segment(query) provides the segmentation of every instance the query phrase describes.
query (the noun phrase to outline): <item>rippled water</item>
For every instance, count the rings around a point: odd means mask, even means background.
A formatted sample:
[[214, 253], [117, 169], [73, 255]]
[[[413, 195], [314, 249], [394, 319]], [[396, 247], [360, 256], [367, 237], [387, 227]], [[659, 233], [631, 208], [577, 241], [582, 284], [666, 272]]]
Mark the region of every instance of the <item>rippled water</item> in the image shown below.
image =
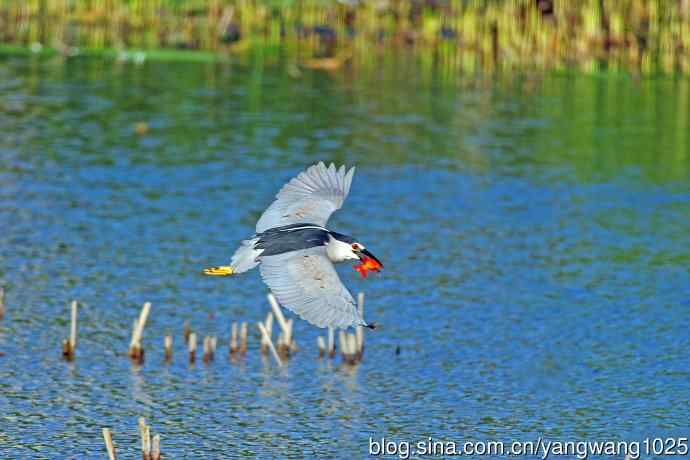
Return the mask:
[[[5, 286], [7, 313], [0, 328], [0, 454], [4, 458], [103, 458], [101, 427], [111, 426], [121, 458], [137, 457], [137, 417], [144, 416], [161, 437], [166, 458], [365, 458], [370, 436], [413, 441], [431, 436], [444, 440], [625, 439], [689, 434], [690, 382], [689, 294], [690, 172], [688, 81], [579, 76], [463, 78], [456, 82], [426, 78], [404, 63], [390, 63], [373, 73], [306, 73], [294, 80], [279, 65], [121, 64], [98, 60], [46, 61], [2, 58], [0, 65], [0, 284]], [[355, 236], [384, 261], [386, 271], [363, 282], [347, 265], [339, 272], [351, 290], [367, 292], [367, 318], [384, 326], [366, 335], [365, 361], [355, 369], [316, 359], [316, 329], [297, 320], [296, 338], [302, 348], [283, 370], [259, 356], [257, 331], [252, 323], [248, 357], [238, 364], [226, 360], [230, 321], [257, 321], [267, 313], [266, 291], [256, 271], [234, 279], [202, 277], [201, 268], [226, 262], [238, 241], [252, 233], [254, 223], [282, 183], [318, 159], [358, 165], [352, 194], [330, 227]], [[221, 346], [214, 364], [187, 366], [181, 331], [186, 319], [200, 335], [218, 334]], [[154, 305], [145, 332], [146, 363], [137, 368], [125, 356], [132, 322], [145, 300]], [[60, 360], [60, 342], [68, 333], [68, 302], [80, 300], [78, 359], [71, 365]], [[162, 339], [168, 330], [175, 336], [175, 359], [169, 366], [163, 363]], [[144, 136], [134, 132], [141, 121], [149, 126]]]

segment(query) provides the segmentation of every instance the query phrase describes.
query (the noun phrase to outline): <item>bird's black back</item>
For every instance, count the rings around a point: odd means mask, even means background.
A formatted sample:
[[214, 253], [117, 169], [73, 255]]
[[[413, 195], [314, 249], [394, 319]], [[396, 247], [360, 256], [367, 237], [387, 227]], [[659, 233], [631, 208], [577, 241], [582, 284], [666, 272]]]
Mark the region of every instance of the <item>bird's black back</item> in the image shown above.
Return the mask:
[[257, 249], [263, 249], [261, 256], [269, 256], [304, 249], [320, 246], [324, 246], [329, 239], [330, 232], [326, 229], [317, 225], [306, 223], [299, 223], [273, 228], [256, 235], [259, 239], [254, 246]]

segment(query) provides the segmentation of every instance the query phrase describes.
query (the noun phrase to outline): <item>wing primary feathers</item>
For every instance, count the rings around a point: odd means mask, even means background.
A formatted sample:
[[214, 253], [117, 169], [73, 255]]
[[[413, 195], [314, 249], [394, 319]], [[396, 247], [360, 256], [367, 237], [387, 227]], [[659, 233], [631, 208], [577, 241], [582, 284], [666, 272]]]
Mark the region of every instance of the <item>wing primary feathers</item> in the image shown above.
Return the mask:
[[355, 169], [354, 165], [348, 172], [346, 176], [345, 177], [345, 184], [343, 188], [344, 192], [346, 197], [351, 187], [352, 182], [356, 167]]
[[342, 206], [349, 192], [355, 168], [353, 167], [348, 170], [344, 165], [338, 168], [333, 162], [327, 167], [323, 162], [319, 162], [299, 174], [282, 187], [275, 200], [262, 215], [256, 226], [256, 232], [260, 233], [272, 228], [297, 223], [312, 223], [318, 225], [325, 226], [332, 213]]

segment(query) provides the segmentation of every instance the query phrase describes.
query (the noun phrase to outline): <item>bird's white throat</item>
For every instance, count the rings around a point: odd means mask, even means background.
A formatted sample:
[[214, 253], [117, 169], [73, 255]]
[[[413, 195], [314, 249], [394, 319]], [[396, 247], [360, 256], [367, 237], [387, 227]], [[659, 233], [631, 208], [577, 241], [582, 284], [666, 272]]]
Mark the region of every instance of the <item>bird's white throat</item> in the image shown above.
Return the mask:
[[347, 260], [359, 260], [358, 256], [354, 253], [350, 244], [345, 242], [340, 241], [336, 239], [329, 235], [329, 240], [326, 247], [327, 254], [330, 260], [335, 263], [340, 262]]

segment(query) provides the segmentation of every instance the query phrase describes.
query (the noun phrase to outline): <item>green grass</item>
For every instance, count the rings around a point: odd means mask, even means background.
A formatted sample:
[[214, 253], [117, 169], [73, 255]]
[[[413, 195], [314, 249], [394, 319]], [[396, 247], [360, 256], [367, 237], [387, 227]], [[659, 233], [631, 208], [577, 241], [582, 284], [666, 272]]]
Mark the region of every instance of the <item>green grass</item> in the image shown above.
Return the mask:
[[[355, 7], [328, 0], [6, 0], [0, 4], [0, 42], [17, 47], [2, 48], [9, 53], [18, 53], [38, 42], [46, 49], [70, 54], [72, 49], [99, 50], [106, 54], [125, 49], [146, 50], [147, 58], [166, 60], [212, 60], [258, 48], [278, 48], [291, 59], [302, 62], [315, 58], [350, 56], [355, 62], [375, 62], [382, 48], [395, 48], [415, 53], [447, 72], [485, 72], [576, 68], [590, 73], [605, 69], [642, 74], [690, 74], [690, 2], [662, 0], [552, 0], [553, 12], [547, 14], [537, 9], [535, 0], [449, 0], [445, 2], [417, 1], [361, 2]], [[239, 31], [241, 39], [232, 45], [223, 41], [223, 33], [230, 26]], [[334, 33], [332, 41], [314, 32], [319, 28], [327, 28]]]
[[[227, 60], [227, 56], [214, 52], [199, 50], [152, 49], [136, 49], [118, 50], [110, 48], [103, 48], [99, 49], [91, 48], [85, 48], [72, 51], [71, 57], [88, 56], [92, 56], [134, 61], [138, 58], [142, 60], [193, 62], [217, 62]], [[0, 54], [7, 55], [50, 57], [60, 54], [56, 48], [43, 47], [38, 51], [26, 46], [0, 43]]]

